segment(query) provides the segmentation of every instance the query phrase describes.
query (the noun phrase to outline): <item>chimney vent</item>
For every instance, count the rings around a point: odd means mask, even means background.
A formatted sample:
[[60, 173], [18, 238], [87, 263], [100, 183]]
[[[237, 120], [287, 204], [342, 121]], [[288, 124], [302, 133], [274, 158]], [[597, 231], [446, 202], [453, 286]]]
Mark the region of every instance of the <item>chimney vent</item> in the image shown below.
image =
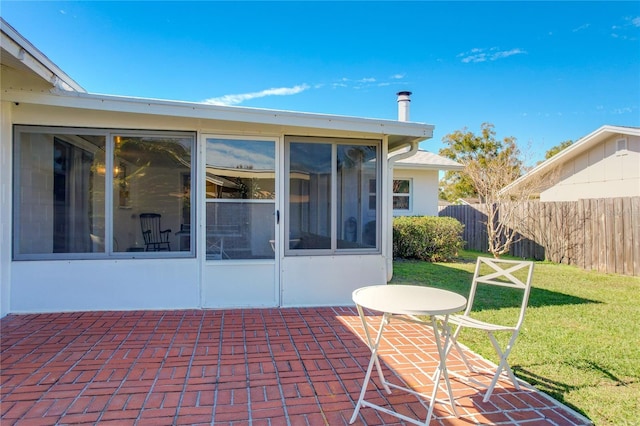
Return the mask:
[[409, 110], [411, 100], [410, 99], [412, 92], [408, 91], [402, 91], [397, 93], [398, 111], [398, 121], [409, 121]]

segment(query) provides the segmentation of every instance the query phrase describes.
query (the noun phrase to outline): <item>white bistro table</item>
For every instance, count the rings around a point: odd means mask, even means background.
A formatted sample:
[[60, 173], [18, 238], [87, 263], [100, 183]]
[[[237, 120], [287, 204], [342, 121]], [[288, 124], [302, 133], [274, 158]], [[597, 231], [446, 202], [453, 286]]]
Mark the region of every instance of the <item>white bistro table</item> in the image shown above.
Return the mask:
[[[361, 407], [370, 407], [394, 416], [411, 423], [419, 425], [428, 425], [433, 413], [433, 406], [436, 400], [440, 379], [444, 377], [450, 405], [454, 414], [458, 416], [453, 397], [446, 365], [446, 349], [449, 343], [450, 331], [448, 325], [448, 319], [449, 315], [465, 308], [467, 302], [466, 298], [454, 292], [430, 287], [403, 285], [377, 285], [357, 289], [352, 294], [352, 298], [355, 303], [364, 328], [368, 344], [371, 350], [371, 357], [357, 404], [349, 423], [354, 422]], [[422, 422], [364, 400], [367, 387], [370, 380], [374, 364], [380, 380], [386, 392], [391, 393], [391, 388], [403, 390], [420, 397], [424, 396], [411, 389], [390, 383], [385, 379], [378, 358], [378, 349], [383, 336], [384, 328], [395, 314], [401, 320], [431, 325], [436, 343], [438, 354], [439, 363], [432, 377], [434, 383], [434, 387], [429, 404], [427, 418]], [[381, 312], [383, 316], [378, 332], [374, 341], [369, 330], [363, 308]], [[424, 321], [416, 317], [426, 316], [430, 318]], [[444, 336], [444, 342], [440, 339]]]

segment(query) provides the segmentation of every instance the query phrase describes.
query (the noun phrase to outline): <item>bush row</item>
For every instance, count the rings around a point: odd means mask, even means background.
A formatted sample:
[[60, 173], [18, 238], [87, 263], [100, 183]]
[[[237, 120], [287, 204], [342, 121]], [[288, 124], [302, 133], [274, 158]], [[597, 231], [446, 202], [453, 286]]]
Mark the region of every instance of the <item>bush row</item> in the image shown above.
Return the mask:
[[417, 216], [394, 217], [393, 228], [393, 258], [415, 259], [433, 262], [444, 262], [453, 260], [458, 254], [459, 250], [463, 248], [464, 242], [462, 238], [463, 226], [460, 222], [453, 218], [447, 217]]

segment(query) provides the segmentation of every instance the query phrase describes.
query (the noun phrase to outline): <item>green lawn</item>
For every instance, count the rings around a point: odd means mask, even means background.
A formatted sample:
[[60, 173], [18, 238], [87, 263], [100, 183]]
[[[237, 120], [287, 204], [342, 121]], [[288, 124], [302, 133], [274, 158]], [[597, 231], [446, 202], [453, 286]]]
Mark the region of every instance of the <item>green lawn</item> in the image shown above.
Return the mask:
[[[596, 273], [565, 265], [537, 262], [534, 269], [533, 287], [523, 328], [509, 360], [516, 375], [592, 420], [597, 425], [640, 425], [640, 278]], [[415, 261], [395, 261], [393, 283], [424, 285], [445, 288], [467, 296], [476, 256], [480, 253], [463, 252], [456, 263], [431, 263]], [[497, 363], [497, 356], [486, 335], [465, 330], [459, 341], [486, 358]], [[496, 321], [514, 314], [516, 308], [498, 306], [489, 296], [480, 314], [486, 319]]]

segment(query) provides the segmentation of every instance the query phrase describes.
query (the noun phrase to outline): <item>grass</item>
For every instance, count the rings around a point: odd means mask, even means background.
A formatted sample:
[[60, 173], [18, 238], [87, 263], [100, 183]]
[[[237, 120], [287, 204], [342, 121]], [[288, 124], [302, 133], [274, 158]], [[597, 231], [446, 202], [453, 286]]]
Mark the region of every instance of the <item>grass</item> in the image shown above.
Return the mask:
[[[598, 273], [569, 266], [537, 261], [534, 269], [533, 286], [523, 327], [509, 361], [516, 375], [542, 391], [587, 417], [597, 425], [640, 425], [640, 278]], [[423, 285], [443, 288], [467, 295], [476, 258], [481, 253], [463, 252], [455, 263], [431, 263], [415, 261], [395, 261], [393, 283]], [[486, 296], [478, 316], [499, 322], [515, 314], [514, 304]], [[465, 329], [459, 340], [479, 354], [497, 364], [497, 356], [486, 335]]]

